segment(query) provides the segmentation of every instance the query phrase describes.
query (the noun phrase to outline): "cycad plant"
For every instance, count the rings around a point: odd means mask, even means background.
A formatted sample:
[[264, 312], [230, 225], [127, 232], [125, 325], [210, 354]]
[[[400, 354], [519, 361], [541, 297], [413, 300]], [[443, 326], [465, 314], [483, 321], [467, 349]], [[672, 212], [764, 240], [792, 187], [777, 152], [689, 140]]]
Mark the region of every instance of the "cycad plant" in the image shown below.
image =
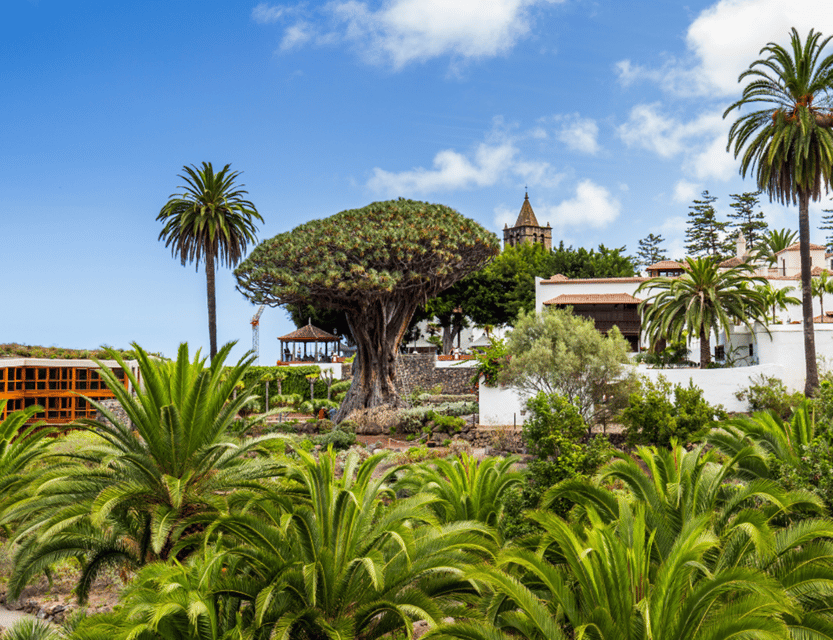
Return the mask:
[[105, 565], [140, 566], [152, 560], [169, 558], [174, 543], [197, 515], [225, 510], [229, 501], [240, 498], [240, 489], [262, 490], [257, 480], [279, 473], [278, 465], [249, 457], [271, 435], [239, 441], [226, 434], [240, 409], [253, 397], [243, 392], [233, 399], [233, 391], [253, 361], [253, 355], [244, 356], [236, 365], [223, 369], [232, 345], [224, 345], [208, 367], [199, 352], [190, 361], [187, 344], [181, 345], [175, 362], [154, 359], [134, 343], [141, 382], [115, 352], [111, 354], [130, 380], [134, 393], [125, 389], [113, 372], [102, 365], [99, 374], [115, 395], [128, 417], [127, 425], [104, 406], [91, 401], [107, 420], [82, 420], [75, 426], [97, 436], [98, 444], [53, 457], [54, 466], [32, 477], [29, 494], [5, 511], [4, 522], [20, 521], [14, 540], [20, 545], [10, 586], [11, 594], [16, 595], [36, 573], [47, 569], [53, 562], [69, 557], [80, 559], [83, 567], [77, 592], [83, 601], [94, 578]]
[[513, 469], [518, 460], [514, 455], [505, 458], [493, 457], [480, 460], [464, 452], [454, 460], [438, 459], [411, 466], [406, 475], [396, 486], [412, 493], [427, 492], [439, 498], [432, 506], [440, 522], [449, 523], [459, 521], [478, 521], [493, 527], [497, 527], [500, 514], [509, 491], [521, 482], [523, 475]]
[[[22, 498], [18, 493], [28, 485], [27, 472], [45, 453], [49, 443], [45, 438], [53, 433], [53, 429], [42, 422], [26, 424], [32, 417], [43, 410], [40, 406], [35, 405], [9, 414], [5, 420], [0, 423], [0, 516], [10, 502]], [[8, 400], [0, 400], [0, 414], [1, 414]]]
[[647, 522], [644, 505], [621, 503], [619, 520], [608, 524], [597, 522], [579, 529], [548, 512], [537, 512], [531, 515], [545, 531], [537, 552], [509, 549], [499, 556], [496, 567], [486, 567], [467, 574], [492, 590], [484, 622], [459, 622], [441, 627], [427, 637], [465, 638], [469, 640], [566, 640], [571, 637], [592, 640], [715, 640], [727, 638], [785, 639], [789, 631], [784, 617], [796, 608], [775, 580], [755, 568], [731, 568], [715, 573], [704, 566], [705, 557], [719, 545], [719, 539], [710, 532], [703, 517], [686, 523], [666, 556], [658, 561], [655, 536]]
[[395, 632], [412, 634], [414, 620], [427, 620], [432, 626], [447, 616], [462, 615], [475, 590], [462, 574], [466, 567], [494, 556], [494, 536], [489, 527], [471, 521], [439, 525], [430, 505], [438, 499], [427, 493], [397, 500], [389, 484], [394, 469], [378, 471], [382, 456], [373, 456], [360, 464], [355, 451], [347, 456], [340, 478], [334, 453], [322, 453], [318, 461], [304, 451], [298, 451], [299, 460], [286, 475], [307, 497], [292, 504], [260, 500], [247, 511], [216, 518], [206, 533], [212, 541], [219, 533], [230, 554], [239, 561], [225, 594], [245, 601], [253, 613], [252, 632], [268, 629], [271, 637], [290, 639], [347, 638], [364, 639], [379, 638]]

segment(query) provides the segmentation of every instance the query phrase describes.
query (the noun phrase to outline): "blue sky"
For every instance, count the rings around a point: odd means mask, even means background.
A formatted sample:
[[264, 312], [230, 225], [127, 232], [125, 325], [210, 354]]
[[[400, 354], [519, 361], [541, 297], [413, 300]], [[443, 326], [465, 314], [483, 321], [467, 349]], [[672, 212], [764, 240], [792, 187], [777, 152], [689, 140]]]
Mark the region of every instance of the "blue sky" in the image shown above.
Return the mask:
[[[728, 211], [729, 194], [754, 190], [725, 149], [727, 125], [720, 114], [741, 93], [737, 78], [769, 40], [786, 44], [789, 27], [833, 34], [829, 0], [724, 0], [717, 2], [491, 0], [412, 0], [267, 3], [215, 0], [135, 3], [4, 0], [0, 32], [4, 98], [0, 103], [0, 223], [5, 301], [0, 305], [0, 340], [90, 349], [104, 343], [124, 347], [131, 341], [172, 356], [179, 342], [208, 346], [204, 273], [180, 265], [158, 240], [157, 213], [180, 183], [181, 166], [209, 161], [217, 167], [231, 162], [265, 220], [258, 237], [264, 240], [306, 221], [379, 200], [402, 196], [448, 204], [497, 233], [517, 216], [526, 186], [540, 222], [553, 224], [553, 238], [575, 246], [626, 246], [630, 254], [648, 233], [662, 233], [672, 254], [681, 255], [688, 204], [705, 188], [718, 197], [718, 211]], [[235, 290], [231, 270], [222, 269], [217, 278], [218, 340], [238, 340], [237, 357], [252, 344], [249, 320], [256, 309]], [[277, 337], [293, 329], [282, 309], [266, 309], [261, 322], [261, 364], [278, 358]], [[797, 228], [797, 211], [763, 202], [771, 226]], [[810, 208], [815, 225], [829, 200]]]

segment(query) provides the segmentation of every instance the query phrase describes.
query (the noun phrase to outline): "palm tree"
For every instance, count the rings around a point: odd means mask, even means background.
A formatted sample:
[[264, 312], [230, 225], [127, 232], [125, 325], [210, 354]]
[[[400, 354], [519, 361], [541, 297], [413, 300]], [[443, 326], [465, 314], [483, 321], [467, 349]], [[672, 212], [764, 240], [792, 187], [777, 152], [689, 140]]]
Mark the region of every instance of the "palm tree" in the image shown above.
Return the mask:
[[811, 280], [811, 290], [813, 297], [818, 297], [820, 302], [821, 323], [825, 322], [824, 316], [823, 299], [825, 294], [833, 293], [833, 279], [829, 279], [829, 273], [827, 270], [823, 270], [820, 275], [820, 276]]
[[727, 150], [734, 146], [735, 158], [742, 154], [740, 171], [744, 178], [748, 170], [755, 171], [758, 188], [784, 204], [793, 203], [799, 205], [799, 233], [806, 379], [805, 394], [811, 397], [818, 384], [812, 308], [809, 209], [810, 200], [817, 200], [829, 189], [833, 175], [833, 119], [830, 97], [833, 87], [833, 54], [821, 59], [822, 52], [830, 40], [811, 29], [804, 44], [795, 28], [791, 30], [791, 51], [771, 42], [760, 51], [768, 57], [754, 61], [738, 79], [752, 78], [743, 91], [742, 97], [724, 112], [724, 118], [735, 109], [761, 104], [763, 108], [742, 115], [733, 124], [729, 133]]
[[774, 265], [776, 260], [776, 254], [792, 245], [796, 240], [798, 235], [795, 231], [785, 228], [778, 230], [769, 230], [763, 239], [763, 247], [761, 254], [767, 259], [770, 266]]
[[774, 324], [777, 320], [776, 313], [776, 309], [785, 310], [788, 306], [801, 304], [799, 299], [788, 294], [795, 289], [791, 286], [780, 288], [773, 287], [769, 281], [765, 285], [759, 285], [757, 288], [761, 294], [767, 307], [771, 307], [772, 311], [772, 321]]
[[737, 320], [751, 330], [753, 322], [766, 320], [767, 307], [762, 294], [752, 285], [766, 283], [763, 278], [751, 276], [752, 268], [746, 264], [727, 269], [720, 269], [715, 261], [708, 258], [689, 258], [684, 266], [684, 274], [679, 277], [656, 277], [643, 282], [636, 291], [650, 290], [655, 293], [640, 303], [639, 310], [646, 325], [646, 334], [652, 344], [662, 338], [679, 342], [685, 332], [700, 339], [700, 367], [705, 369], [710, 361], [710, 336], [713, 332], [717, 338], [720, 328], [729, 334], [731, 325]]
[[201, 169], [193, 165], [182, 167], [186, 175], [179, 175], [187, 183], [181, 186], [185, 193], [171, 195], [157, 217], [157, 221], [163, 221], [165, 225], [159, 235], [159, 240], [166, 239], [166, 246], [171, 246], [173, 256], [179, 254], [183, 266], [188, 262], [196, 261], [196, 268], [199, 269], [200, 260], [204, 260], [206, 274], [210, 348], [210, 358], [214, 358], [217, 352], [216, 323], [215, 268], [216, 264], [232, 267], [238, 264], [242, 258], [249, 242], [256, 242], [254, 219], [264, 221], [251, 202], [242, 198], [247, 192], [234, 183], [240, 173], [229, 169], [228, 163], [221, 171], [215, 173], [211, 164], [203, 161]]
[[249, 457], [272, 435], [238, 441], [226, 433], [240, 410], [254, 397], [244, 392], [233, 399], [233, 390], [248, 370], [255, 356], [249, 353], [233, 366], [223, 367], [234, 342], [223, 346], [208, 368], [198, 352], [190, 362], [187, 344], [181, 344], [176, 362], [152, 358], [134, 342], [142, 383], [116, 352], [109, 352], [129, 378], [134, 392], [128, 391], [109, 368], [100, 364], [99, 374], [124, 409], [129, 421], [126, 425], [105, 407], [90, 399], [106, 421], [84, 419], [76, 425], [91, 434], [97, 442], [83, 449], [52, 457], [53, 465], [37, 472], [26, 495], [6, 510], [2, 521], [22, 521], [14, 539], [20, 545], [9, 587], [16, 595], [36, 573], [69, 556], [81, 560], [83, 568], [76, 594], [82, 602], [95, 576], [108, 565], [135, 567], [174, 555], [173, 545], [198, 515], [228, 510], [229, 503], [262, 490], [259, 480], [279, 474], [284, 466]]

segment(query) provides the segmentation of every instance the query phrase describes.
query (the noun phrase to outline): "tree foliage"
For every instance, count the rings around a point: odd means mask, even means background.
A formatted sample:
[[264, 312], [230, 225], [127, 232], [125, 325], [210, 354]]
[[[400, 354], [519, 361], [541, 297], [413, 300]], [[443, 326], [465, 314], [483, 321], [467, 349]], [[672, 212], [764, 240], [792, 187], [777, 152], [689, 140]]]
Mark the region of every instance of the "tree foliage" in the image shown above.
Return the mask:
[[638, 264], [644, 268], [661, 261], [667, 259], [666, 251], [659, 246], [666, 240], [660, 235], [656, 235], [652, 233], [639, 241], [637, 255]]
[[763, 240], [768, 229], [763, 212], [759, 207], [759, 198], [761, 191], [755, 192], [745, 192], [741, 194], [729, 194], [732, 201], [729, 207], [733, 210], [727, 214], [730, 219], [729, 226], [733, 231], [730, 235], [731, 240], [736, 240], [739, 233], [743, 233], [746, 243], [747, 253], [754, 254], [763, 248]]
[[701, 199], [695, 199], [689, 208], [688, 221], [685, 235], [686, 241], [686, 250], [690, 256], [701, 257], [709, 257], [719, 260], [730, 252], [725, 241], [727, 222], [718, 221], [714, 205], [718, 197], [712, 196], [707, 190], [702, 193]]
[[339, 421], [352, 410], [399, 402], [395, 372], [395, 357], [400, 342], [417, 308], [468, 274], [484, 266], [499, 251], [497, 238], [476, 223], [445, 206], [401, 199], [392, 201], [373, 203], [361, 209], [347, 210], [327, 218], [309, 222], [261, 243], [235, 272], [238, 289], [253, 302], [273, 305], [310, 304], [318, 308], [344, 312], [358, 350], [354, 371], [354, 383], [338, 414]]
[[528, 397], [542, 391], [548, 394], [560, 394], [576, 407], [585, 421], [592, 422], [604, 396], [613, 390], [614, 383], [623, 371], [623, 364], [628, 361], [628, 344], [615, 326], [606, 336], [597, 331], [592, 320], [573, 315], [571, 309], [549, 309], [540, 314], [521, 314], [508, 338], [507, 349], [510, 358], [508, 364], [499, 375], [499, 380], [516, 388]]

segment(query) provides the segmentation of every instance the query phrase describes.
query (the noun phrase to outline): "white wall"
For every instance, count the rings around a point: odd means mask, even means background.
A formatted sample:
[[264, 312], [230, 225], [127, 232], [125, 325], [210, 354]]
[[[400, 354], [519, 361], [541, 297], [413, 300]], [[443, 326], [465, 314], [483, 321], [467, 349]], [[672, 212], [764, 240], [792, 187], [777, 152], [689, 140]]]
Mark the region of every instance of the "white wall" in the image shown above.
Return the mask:
[[481, 377], [479, 388], [479, 424], [491, 426], [508, 426], [524, 424], [525, 416], [520, 413], [525, 410], [526, 398], [521, 398], [517, 390], [507, 387], [489, 387], [484, 384]]
[[703, 398], [712, 405], [720, 404], [729, 412], [744, 412], [748, 410], [748, 403], [737, 399], [735, 393], [750, 386], [752, 379], [758, 380], [761, 376], [781, 378], [789, 388], [788, 372], [784, 366], [773, 364], [764, 364], [750, 367], [706, 369], [649, 369], [643, 365], [638, 367], [638, 373], [654, 381], [663, 376], [670, 384], [687, 386], [691, 383], [703, 390]]

